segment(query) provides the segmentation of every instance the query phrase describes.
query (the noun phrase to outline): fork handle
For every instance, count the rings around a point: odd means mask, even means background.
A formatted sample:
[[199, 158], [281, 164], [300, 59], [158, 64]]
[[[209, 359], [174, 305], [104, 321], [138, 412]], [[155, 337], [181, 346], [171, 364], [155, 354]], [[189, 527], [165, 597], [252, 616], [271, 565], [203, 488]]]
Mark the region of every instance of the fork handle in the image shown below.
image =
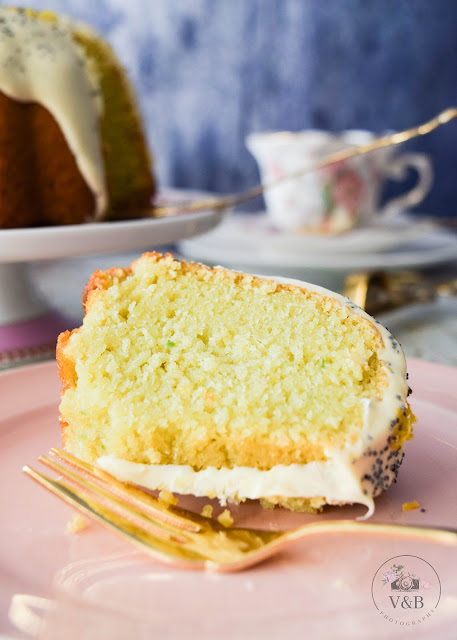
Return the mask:
[[293, 540], [300, 539], [315, 534], [319, 531], [321, 533], [373, 533], [381, 535], [393, 535], [408, 538], [415, 538], [447, 545], [450, 546], [457, 546], [457, 529], [453, 528], [438, 528], [430, 526], [418, 525], [389, 524], [381, 523], [359, 522], [351, 520], [342, 520], [338, 521], [328, 521], [311, 523], [292, 531], [284, 536], [289, 540]]

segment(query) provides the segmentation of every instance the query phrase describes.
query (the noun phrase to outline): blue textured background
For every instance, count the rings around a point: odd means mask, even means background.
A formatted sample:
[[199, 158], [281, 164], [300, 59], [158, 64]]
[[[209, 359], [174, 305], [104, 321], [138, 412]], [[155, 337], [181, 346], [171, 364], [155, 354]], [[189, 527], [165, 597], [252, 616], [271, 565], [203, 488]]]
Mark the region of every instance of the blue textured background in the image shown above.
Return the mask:
[[[315, 127], [331, 129], [366, 128], [376, 131], [406, 128], [426, 120], [444, 108], [457, 103], [457, 0], [128, 0], [27, 0], [27, 6], [56, 10], [88, 22], [102, 32], [116, 50], [138, 92], [161, 184], [226, 192], [242, 189], [258, 181], [256, 164], [244, 146], [247, 132], [269, 129], [297, 129]], [[427, 137], [408, 144], [409, 148], [431, 153], [436, 169], [435, 188], [419, 210], [438, 215], [457, 215], [457, 123], [452, 123]]]

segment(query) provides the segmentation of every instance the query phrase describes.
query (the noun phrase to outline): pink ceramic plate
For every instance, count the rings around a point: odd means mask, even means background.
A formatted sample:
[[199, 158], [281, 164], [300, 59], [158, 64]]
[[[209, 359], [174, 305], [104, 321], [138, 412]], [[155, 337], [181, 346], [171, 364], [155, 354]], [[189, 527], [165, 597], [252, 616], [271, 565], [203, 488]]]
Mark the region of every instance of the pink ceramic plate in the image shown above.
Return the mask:
[[[40, 596], [40, 616], [46, 618], [41, 637], [48, 638], [152, 638], [277, 638], [298, 639], [314, 637], [363, 638], [454, 638], [457, 621], [457, 549], [428, 543], [370, 536], [327, 535], [312, 541], [298, 542], [284, 554], [258, 567], [239, 574], [219, 575], [171, 570], [152, 561], [94, 524], [78, 535], [66, 535], [65, 529], [74, 512], [21, 474], [23, 464], [33, 464], [39, 454], [60, 443], [57, 413], [59, 386], [55, 363], [46, 363], [0, 374], [0, 477], [1, 507], [0, 586], [1, 620], [0, 631], [22, 638], [7, 619], [14, 594], [28, 594], [14, 599], [13, 618], [21, 628], [32, 630], [39, 620], [28, 595]], [[378, 499], [374, 521], [415, 523], [457, 527], [457, 369], [410, 360], [410, 383], [413, 389], [412, 406], [419, 419], [396, 485]], [[231, 508], [236, 524], [284, 528], [293, 527], [317, 518], [350, 518], [363, 514], [363, 507], [332, 508], [319, 517], [294, 514], [281, 510], [265, 511], [255, 502]], [[401, 563], [418, 581], [416, 591], [395, 591], [382, 573]], [[418, 500], [424, 510], [402, 512], [402, 502]], [[207, 500], [185, 499], [180, 504], [200, 510]]]

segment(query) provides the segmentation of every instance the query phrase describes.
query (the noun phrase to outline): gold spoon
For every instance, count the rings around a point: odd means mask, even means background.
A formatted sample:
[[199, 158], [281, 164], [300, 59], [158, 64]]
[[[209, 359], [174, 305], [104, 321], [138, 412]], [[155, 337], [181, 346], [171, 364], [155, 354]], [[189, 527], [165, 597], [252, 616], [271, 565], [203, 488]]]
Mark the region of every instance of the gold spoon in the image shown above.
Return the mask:
[[153, 208], [150, 214], [156, 217], [163, 217], [190, 212], [210, 210], [218, 210], [235, 207], [262, 194], [265, 190], [275, 186], [287, 180], [295, 179], [305, 174], [339, 162], [348, 159], [387, 147], [400, 144], [417, 137], [425, 135], [446, 123], [457, 117], [457, 108], [452, 107], [445, 110], [429, 121], [413, 128], [380, 137], [367, 144], [347, 148], [329, 155], [322, 159], [298, 171], [289, 174], [264, 185], [260, 184], [240, 193], [217, 197], [211, 197], [177, 205], [160, 205]]

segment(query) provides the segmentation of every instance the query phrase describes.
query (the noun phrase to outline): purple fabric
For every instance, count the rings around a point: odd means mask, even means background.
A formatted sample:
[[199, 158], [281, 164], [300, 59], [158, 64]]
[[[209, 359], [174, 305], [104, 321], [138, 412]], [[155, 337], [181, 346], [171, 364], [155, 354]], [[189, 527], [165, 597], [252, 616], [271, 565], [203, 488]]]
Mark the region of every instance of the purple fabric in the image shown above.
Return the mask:
[[26, 321], [11, 325], [0, 326], [0, 353], [21, 349], [29, 349], [37, 347], [46, 346], [56, 342], [58, 334], [71, 326], [70, 321], [57, 312], [54, 312]]

